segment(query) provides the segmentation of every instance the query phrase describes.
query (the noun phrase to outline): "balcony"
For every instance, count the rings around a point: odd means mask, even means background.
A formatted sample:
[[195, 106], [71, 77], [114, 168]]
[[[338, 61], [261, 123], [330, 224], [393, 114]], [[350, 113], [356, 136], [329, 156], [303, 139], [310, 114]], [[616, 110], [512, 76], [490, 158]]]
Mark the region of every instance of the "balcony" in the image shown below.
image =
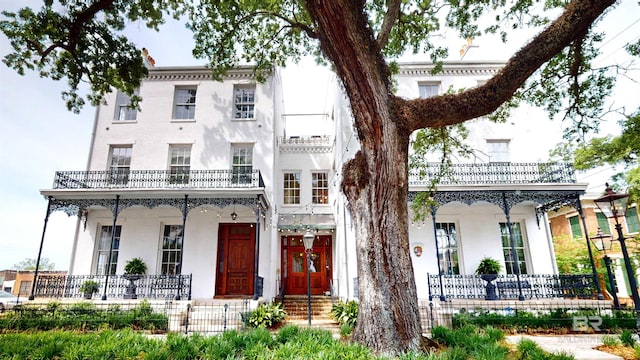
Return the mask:
[[185, 171], [159, 170], [98, 171], [62, 171], [56, 172], [52, 189], [82, 189], [86, 190], [95, 189], [99, 190], [104, 189], [223, 189], [264, 188], [264, 183], [260, 171], [255, 169], [250, 171], [218, 170], [189, 170]]
[[292, 153], [307, 152], [324, 153], [332, 151], [334, 143], [334, 138], [330, 136], [322, 135], [316, 136], [301, 136], [279, 137], [278, 142], [279, 148], [281, 152], [294, 152]]
[[[568, 163], [475, 163], [473, 164], [453, 164], [441, 177], [437, 183], [441, 185], [472, 185], [495, 184], [573, 184], [577, 182], [573, 166]], [[409, 180], [409, 186], [429, 186], [432, 179], [437, 178], [442, 165], [438, 163], [428, 163], [424, 169], [410, 169]]]

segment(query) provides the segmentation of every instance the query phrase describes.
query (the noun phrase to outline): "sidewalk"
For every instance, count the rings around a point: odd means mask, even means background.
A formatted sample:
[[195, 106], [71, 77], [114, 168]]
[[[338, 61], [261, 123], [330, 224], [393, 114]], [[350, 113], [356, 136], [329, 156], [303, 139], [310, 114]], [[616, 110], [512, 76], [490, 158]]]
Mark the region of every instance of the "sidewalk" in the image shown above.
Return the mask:
[[564, 352], [572, 354], [576, 360], [621, 360], [622, 358], [618, 356], [593, 349], [593, 348], [602, 344], [602, 335], [593, 335], [574, 335], [552, 336], [515, 335], [506, 337], [508, 342], [516, 344], [523, 338], [533, 340], [543, 349], [549, 352]]

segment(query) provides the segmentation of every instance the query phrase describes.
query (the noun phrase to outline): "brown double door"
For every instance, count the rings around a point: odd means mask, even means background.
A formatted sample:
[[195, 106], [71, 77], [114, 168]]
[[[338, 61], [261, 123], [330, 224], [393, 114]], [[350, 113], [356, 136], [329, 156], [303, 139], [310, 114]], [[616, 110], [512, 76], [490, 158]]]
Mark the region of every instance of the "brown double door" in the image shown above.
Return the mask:
[[330, 290], [330, 280], [332, 276], [331, 259], [331, 236], [327, 235], [316, 235], [313, 248], [309, 255], [310, 259], [310, 265], [307, 261], [307, 256], [302, 241], [302, 236], [282, 236], [282, 260], [283, 278], [286, 283], [286, 294], [291, 295], [300, 295], [307, 294], [307, 274], [309, 274], [310, 280], [310, 290], [312, 295], [318, 295]]
[[216, 292], [216, 296], [230, 296], [253, 295], [254, 291], [254, 271], [255, 249], [255, 224], [235, 224], [220, 224], [218, 240]]

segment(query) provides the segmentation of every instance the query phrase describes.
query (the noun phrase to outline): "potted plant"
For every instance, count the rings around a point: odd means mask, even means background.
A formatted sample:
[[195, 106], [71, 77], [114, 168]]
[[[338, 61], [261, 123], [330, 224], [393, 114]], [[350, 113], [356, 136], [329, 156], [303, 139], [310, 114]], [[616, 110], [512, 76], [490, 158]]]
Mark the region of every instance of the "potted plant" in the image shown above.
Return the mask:
[[476, 270], [476, 274], [480, 275], [483, 280], [487, 282], [485, 287], [486, 293], [485, 300], [497, 300], [496, 287], [493, 282], [498, 276], [498, 274], [502, 268], [500, 262], [495, 259], [488, 257], [484, 257], [480, 262]]
[[79, 290], [79, 291], [83, 293], [85, 299], [91, 299], [93, 295], [94, 294], [98, 292], [99, 288], [99, 284], [97, 281], [93, 280], [87, 280], [82, 283], [82, 284]]
[[137, 299], [136, 289], [137, 287], [133, 281], [140, 280], [146, 272], [147, 268], [146, 264], [142, 258], [137, 257], [127, 261], [125, 267], [124, 278], [129, 280], [124, 297], [126, 299]]

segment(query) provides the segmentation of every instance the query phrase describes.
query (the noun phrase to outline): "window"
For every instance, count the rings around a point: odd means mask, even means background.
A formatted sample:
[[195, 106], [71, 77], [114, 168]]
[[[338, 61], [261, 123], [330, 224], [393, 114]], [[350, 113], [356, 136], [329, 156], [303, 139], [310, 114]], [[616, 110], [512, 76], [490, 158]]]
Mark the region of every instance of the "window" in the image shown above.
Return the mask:
[[283, 197], [283, 204], [300, 204], [300, 172], [286, 172], [284, 174]]
[[570, 225], [571, 231], [572, 236], [574, 239], [583, 237], [582, 230], [578, 216], [574, 216], [570, 217], [568, 219]]
[[509, 162], [509, 140], [487, 140], [487, 152], [489, 156], [489, 162]]
[[174, 100], [174, 110], [173, 119], [195, 119], [196, 91], [196, 87], [182, 88], [178, 87], [175, 89]]
[[234, 119], [254, 119], [255, 93], [255, 86], [235, 86], [234, 89]]
[[[113, 243], [111, 245], [112, 233], [112, 226], [102, 226], [98, 236], [98, 251], [96, 273], [98, 275], [106, 275], [109, 268], [109, 275], [114, 275], [116, 272], [121, 232], [121, 226], [117, 225], [115, 228]], [[108, 264], [109, 258], [110, 248], [112, 248], [111, 253], [111, 262]]]
[[430, 84], [420, 84], [418, 85], [419, 89], [419, 97], [422, 98], [427, 98], [437, 96], [439, 93], [440, 84], [438, 83], [432, 83]]
[[127, 184], [130, 170], [131, 156], [132, 150], [132, 146], [112, 146], [110, 153], [110, 163], [109, 167], [110, 175], [110, 184]]
[[328, 172], [312, 172], [312, 204], [328, 204]]
[[438, 241], [438, 259], [440, 266], [441, 274], [455, 275], [459, 275], [459, 264], [457, 244], [458, 244], [455, 223], [436, 223], [436, 233]]
[[611, 234], [611, 231], [609, 221], [607, 217], [602, 213], [596, 213], [596, 216], [598, 225], [601, 229], [604, 234]]
[[252, 180], [252, 168], [253, 170], [252, 158], [253, 146], [245, 144], [236, 144], [232, 146], [232, 184], [251, 184]]
[[637, 207], [629, 207], [626, 212], [626, 216], [627, 230], [628, 233], [632, 233], [639, 232], [640, 230], [640, 223], [638, 214]]
[[[511, 223], [511, 234], [513, 237], [515, 245], [515, 250], [517, 257], [517, 265], [521, 274], [527, 274], [527, 269], [525, 255], [525, 250], [524, 241], [519, 223]], [[500, 227], [503, 251], [506, 269], [507, 274], [515, 274], [514, 267], [516, 265], [515, 261], [512, 257], [511, 241], [507, 229], [507, 223], [500, 223]]]
[[22, 281], [20, 282], [19, 295], [30, 295], [30, 293], [33, 281]]
[[187, 184], [189, 181], [190, 163], [191, 145], [170, 145], [170, 183], [173, 184]]
[[183, 229], [181, 225], [165, 225], [163, 235], [162, 242], [161, 265], [161, 275], [173, 275], [181, 273], [181, 257], [183, 237]]
[[[114, 120], [121, 121], [135, 121], [137, 118], [137, 108], [130, 108], [129, 105], [131, 102], [131, 98], [126, 94], [122, 92], [118, 91], [116, 98], [116, 108], [114, 114]], [[135, 95], [139, 94], [139, 90], [135, 90]]]

